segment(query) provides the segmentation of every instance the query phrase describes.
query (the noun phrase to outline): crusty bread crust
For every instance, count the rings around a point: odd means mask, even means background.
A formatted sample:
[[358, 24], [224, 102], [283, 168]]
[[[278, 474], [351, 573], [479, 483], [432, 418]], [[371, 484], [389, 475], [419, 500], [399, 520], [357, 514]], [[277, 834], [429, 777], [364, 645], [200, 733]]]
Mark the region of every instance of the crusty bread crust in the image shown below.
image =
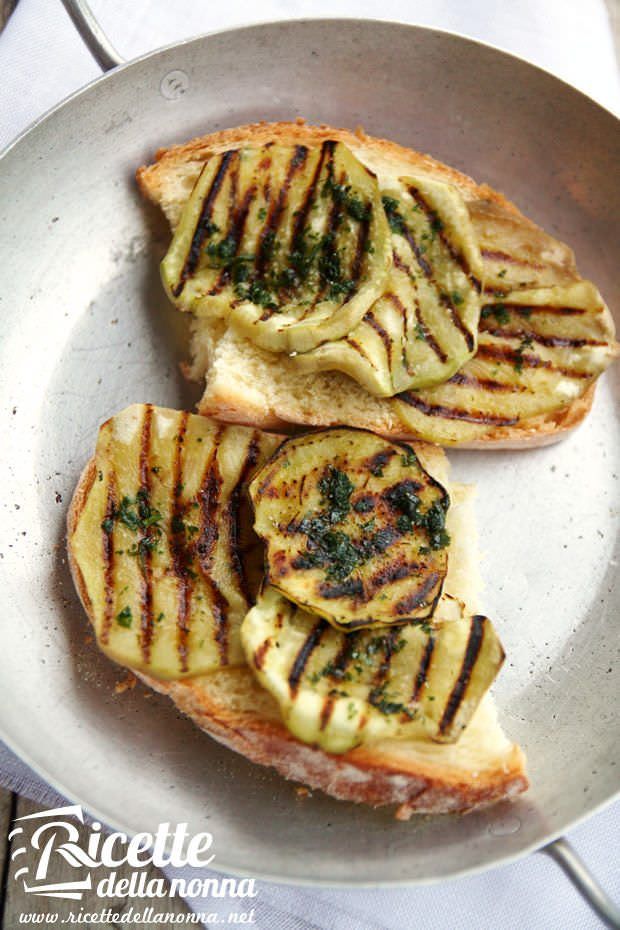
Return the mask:
[[407, 819], [414, 813], [462, 813], [521, 793], [529, 786], [524, 771], [524, 757], [518, 746], [513, 745], [510, 752], [497, 767], [476, 773], [465, 773], [462, 768], [426, 763], [420, 758], [380, 752], [373, 746], [360, 747], [341, 755], [334, 755], [300, 742], [279, 722], [230, 709], [212, 698], [203, 680], [163, 681], [137, 674], [143, 681], [155, 690], [172, 698], [177, 707], [217, 741], [259, 764], [273, 767], [284, 777], [323, 791], [340, 800], [366, 803], [375, 806], [398, 804], [397, 819]]
[[[368, 136], [360, 127], [354, 132], [325, 125], [312, 126], [300, 119], [295, 122], [257, 123], [215, 132], [178, 145], [159, 149], [152, 164], [140, 167], [135, 174], [143, 196], [161, 206], [174, 229], [202, 164], [209, 155], [240, 145], [260, 145], [270, 141], [291, 144], [317, 145], [329, 138], [345, 142], [376, 174], [404, 174], [408, 170], [429, 175], [452, 184], [460, 190], [472, 214], [492, 220], [495, 215], [510, 219], [519, 237], [526, 240], [527, 253], [532, 257], [542, 256], [555, 277], [555, 283], [567, 283], [579, 280], [572, 249], [550, 236], [522, 214], [518, 208], [502, 194], [429, 156], [404, 147], [389, 140]], [[232, 378], [226, 386], [215, 390], [208, 386], [199, 408], [200, 412], [226, 422], [246, 424], [270, 430], [292, 431], [293, 427], [326, 426], [344, 421], [326, 415], [325, 409], [311, 413], [281, 406], [277, 409], [267, 401], [262, 409], [255, 408], [241, 386]], [[580, 424], [591, 408], [595, 387], [594, 382], [584, 394], [562, 409], [521, 421], [518, 425], [490, 428], [486, 436], [458, 444], [460, 448], [515, 449], [548, 445], [557, 441]], [[387, 403], [380, 423], [374, 410], [365, 418], [359, 415], [354, 423], [345, 416], [346, 424], [371, 429], [389, 437], [410, 440], [418, 438], [406, 429]]]
[[[175, 681], [158, 680], [134, 670], [134, 674], [154, 690], [170, 697], [178, 708], [202, 729], [222, 744], [259, 764], [273, 767], [284, 777], [325, 792], [335, 798], [374, 805], [397, 805], [396, 818], [407, 819], [414, 813], [466, 812], [519, 794], [528, 788], [524, 756], [518, 745], [506, 743], [506, 751], [496, 752], [490, 761], [482, 756], [478, 770], [472, 771], [436, 758], [442, 747], [437, 747], [432, 757], [413, 751], [399, 752], [393, 741], [376, 746], [359, 747], [342, 755], [333, 755], [298, 741], [278, 718], [275, 703], [255, 681], [250, 669], [233, 669], [232, 674], [248, 676], [249, 688], [255, 690], [256, 700], [241, 708], [225, 697], [226, 691], [218, 681], [218, 674]], [[75, 586], [86, 613], [92, 622], [90, 599], [81, 573], [72, 552], [71, 540], [97, 474], [94, 456], [83, 469], [67, 514], [68, 560]], [[490, 725], [499, 728], [491, 712]], [[435, 450], [427, 446], [432, 461]]]
[[164, 197], [169, 171], [185, 170], [188, 162], [196, 162], [196, 172], [207, 157], [237, 145], [260, 145], [272, 141], [288, 145], [318, 145], [329, 139], [343, 142], [354, 152], [361, 151], [365, 162], [372, 168], [385, 164], [395, 167], [402, 175], [409, 168], [414, 172], [419, 171], [450, 183], [457, 187], [467, 200], [480, 200], [494, 204], [528, 224], [534, 230], [543, 231], [521, 213], [516, 206], [503, 195], [485, 184], [479, 185], [472, 178], [442, 163], [430, 156], [405, 147], [386, 139], [368, 136], [360, 126], [353, 132], [347, 129], [335, 128], [324, 124], [312, 125], [299, 118], [294, 122], [261, 122], [215, 132], [186, 142], [157, 150], [153, 164], [137, 168], [136, 179], [143, 195], [160, 206]]

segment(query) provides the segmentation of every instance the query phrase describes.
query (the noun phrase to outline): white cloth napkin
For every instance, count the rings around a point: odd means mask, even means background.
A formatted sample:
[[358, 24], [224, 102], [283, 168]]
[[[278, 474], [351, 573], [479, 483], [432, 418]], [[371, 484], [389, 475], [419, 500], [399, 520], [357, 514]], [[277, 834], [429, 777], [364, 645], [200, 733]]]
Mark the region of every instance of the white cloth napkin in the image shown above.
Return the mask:
[[[257, 0], [248, 8], [246, 0], [229, 0], [224, 4], [203, 4], [190, 0], [90, 0], [99, 21], [121, 54], [129, 58], [191, 35], [245, 22], [312, 16], [359, 16], [415, 22], [460, 32], [507, 49], [557, 74], [612, 110], [620, 111], [620, 83], [604, 0], [513, 0], [509, 5], [490, 0], [444, 0], [414, 5], [406, 0]], [[567, 930], [593, 930], [602, 926], [554, 864], [539, 854], [475, 877], [446, 882], [439, 886], [391, 890], [346, 890], [301, 888], [261, 882], [256, 904], [256, 926], [261, 930], [444, 930], [552, 928]], [[100, 74], [57, 0], [21, 0], [0, 39], [0, 148], [9, 142], [33, 120], [71, 92]], [[569, 838], [608, 891], [620, 900], [620, 866], [619, 862], [620, 810], [619, 802], [572, 831]], [[51, 807], [61, 802], [53, 790], [0, 743], [0, 783]], [[228, 915], [229, 904], [211, 899], [208, 909]]]

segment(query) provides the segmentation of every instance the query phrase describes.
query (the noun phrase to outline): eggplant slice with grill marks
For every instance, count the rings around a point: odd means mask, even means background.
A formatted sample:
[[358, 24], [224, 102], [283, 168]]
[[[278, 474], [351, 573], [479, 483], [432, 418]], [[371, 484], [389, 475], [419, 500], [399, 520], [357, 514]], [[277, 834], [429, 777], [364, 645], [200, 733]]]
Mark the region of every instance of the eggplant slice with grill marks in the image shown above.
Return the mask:
[[481, 302], [482, 259], [465, 202], [459, 192], [448, 184], [422, 177], [401, 179], [401, 187], [383, 191], [383, 202], [392, 235], [393, 261], [385, 291], [369, 310], [355, 329], [340, 340], [325, 343], [312, 351], [296, 355], [295, 364], [304, 372], [338, 370], [347, 374], [376, 396], [390, 397], [404, 390], [430, 386], [446, 380], [475, 354]]
[[223, 666], [244, 664], [238, 629], [252, 602], [252, 579], [245, 574], [244, 555], [254, 545], [239, 519], [248, 480], [275, 447], [280, 439], [250, 428], [225, 426], [203, 417], [147, 405], [133, 405], [110, 419], [101, 427], [91, 468], [92, 479], [83, 507], [68, 541], [73, 570], [101, 649], [118, 663], [166, 680], [205, 673]]
[[350, 630], [432, 617], [447, 570], [449, 537], [444, 525], [450, 500], [445, 489], [423, 469], [413, 449], [404, 443], [390, 442], [368, 431], [337, 428], [287, 439], [255, 477], [249, 488], [255, 511], [255, 531], [266, 541], [267, 580], [287, 597], [341, 629]]
[[375, 176], [341, 143], [327, 141], [316, 147], [273, 145], [227, 151], [210, 157], [201, 171], [162, 264], [162, 278], [170, 298], [181, 309], [208, 316], [223, 316], [258, 346], [274, 352], [308, 351], [326, 340], [339, 338], [353, 329], [382, 291], [391, 261], [390, 233]]
[[485, 436], [495, 427], [515, 426], [534, 417], [561, 409], [581, 397], [618, 354], [612, 317], [599, 292], [591, 282], [580, 281], [566, 285], [541, 288], [489, 293], [481, 314], [477, 354], [446, 382], [429, 389], [403, 392], [393, 399], [399, 418], [407, 429], [431, 441], [446, 444], [467, 441]]
[[241, 637], [248, 661], [260, 684], [276, 698], [286, 725], [299, 740], [318, 746], [331, 753], [342, 753], [361, 744], [391, 738], [456, 742], [499, 671], [505, 656], [491, 621], [482, 616], [465, 617], [461, 611], [456, 619], [443, 619], [441, 602], [432, 624], [409, 623], [388, 629], [379, 634], [372, 630], [344, 633], [288, 601], [272, 587], [267, 587], [242, 624]]

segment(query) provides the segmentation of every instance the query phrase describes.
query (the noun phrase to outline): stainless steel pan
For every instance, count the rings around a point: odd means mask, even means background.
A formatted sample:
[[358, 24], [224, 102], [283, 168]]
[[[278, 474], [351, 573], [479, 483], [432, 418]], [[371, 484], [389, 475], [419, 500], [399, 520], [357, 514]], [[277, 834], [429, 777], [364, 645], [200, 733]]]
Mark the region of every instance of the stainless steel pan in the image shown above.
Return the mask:
[[[481, 44], [448, 33], [391, 23], [353, 20], [279, 22], [207, 35], [124, 64], [77, 3], [64, 0], [97, 60], [111, 72], [62, 103], [7, 149], [0, 163], [0, 310], [4, 327], [0, 351], [2, 534], [1, 735], [46, 779], [105, 821], [130, 831], [148, 829], [164, 817], [214, 831], [219, 868], [291, 881], [379, 884], [429, 882], [489, 867], [544, 847], [585, 887], [589, 882], [564, 843], [548, 844], [569, 827], [612, 799], [618, 790], [617, 646], [618, 584], [618, 373], [603, 378], [593, 413], [576, 434], [554, 448], [516, 453], [453, 453], [456, 477], [478, 482], [487, 612], [498, 621], [510, 660], [495, 690], [506, 728], [528, 751], [532, 789], [520, 800], [469, 816], [397, 823], [387, 814], [316, 796], [300, 803], [286, 782], [216, 745], [156, 697], [148, 702], [139, 690], [116, 697], [111, 690], [118, 673], [85, 639], [85, 621], [72, 589], [64, 557], [64, 516], [70, 494], [102, 420], [133, 400], [187, 406], [196, 400], [176, 372], [185, 347], [183, 327], [161, 294], [157, 266], [167, 238], [166, 224], [137, 197], [132, 173], [158, 146], [245, 121], [298, 117], [367, 130], [422, 149], [506, 192], [525, 212], [574, 246], [582, 272], [596, 280], [610, 304], [617, 307], [620, 287], [617, 271], [620, 135], [615, 119], [585, 96], [533, 66]], [[614, 910], [591, 886], [584, 888], [609, 923]]]

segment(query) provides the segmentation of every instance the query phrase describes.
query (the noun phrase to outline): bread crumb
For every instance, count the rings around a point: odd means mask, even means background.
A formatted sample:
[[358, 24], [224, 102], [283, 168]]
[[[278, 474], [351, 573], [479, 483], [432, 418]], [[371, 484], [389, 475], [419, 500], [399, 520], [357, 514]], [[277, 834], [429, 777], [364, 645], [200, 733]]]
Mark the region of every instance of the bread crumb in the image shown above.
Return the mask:
[[93, 635], [88, 634], [83, 637], [83, 642], [85, 645], [89, 645], [93, 643], [94, 639]]
[[298, 798], [303, 799], [307, 798], [312, 797], [312, 793], [308, 787], [304, 786], [299, 786], [295, 788], [295, 792]]
[[413, 813], [413, 807], [409, 802], [405, 802], [396, 809], [394, 817], [400, 821], [409, 821]]
[[124, 679], [120, 681], [115, 685], [114, 690], [115, 694], [119, 694], [123, 693], [128, 690], [131, 690], [136, 687], [137, 681], [136, 677], [133, 674], [129, 672]]

